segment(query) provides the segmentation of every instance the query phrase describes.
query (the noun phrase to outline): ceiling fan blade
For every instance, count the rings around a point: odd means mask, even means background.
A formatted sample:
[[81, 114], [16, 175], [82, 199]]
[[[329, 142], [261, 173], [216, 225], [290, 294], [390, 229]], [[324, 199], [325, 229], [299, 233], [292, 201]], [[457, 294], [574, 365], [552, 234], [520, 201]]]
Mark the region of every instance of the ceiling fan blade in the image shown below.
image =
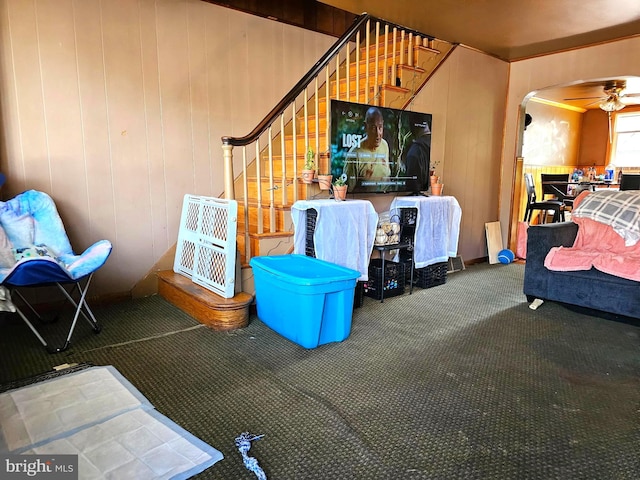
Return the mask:
[[640, 95], [636, 95], [632, 96], [623, 96], [618, 99], [624, 104], [629, 105], [633, 105], [640, 104]]
[[570, 101], [585, 100], [596, 99], [600, 99], [604, 97], [596, 97], [592, 96], [590, 97], [583, 97], [565, 98], [562, 100], [566, 101]]
[[606, 99], [601, 98], [597, 98], [595, 101], [587, 103], [587, 104], [583, 106], [588, 107], [590, 106], [601, 102]]
[[640, 93], [630, 93], [626, 94], [626, 93], [620, 96], [621, 98], [626, 97], [640, 97]]

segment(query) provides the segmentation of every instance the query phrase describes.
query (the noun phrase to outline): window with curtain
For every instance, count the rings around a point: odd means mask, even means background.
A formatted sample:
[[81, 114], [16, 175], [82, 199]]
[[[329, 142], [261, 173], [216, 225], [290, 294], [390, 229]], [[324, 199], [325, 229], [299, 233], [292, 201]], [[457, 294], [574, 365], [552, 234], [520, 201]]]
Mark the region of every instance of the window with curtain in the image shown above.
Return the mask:
[[618, 167], [640, 167], [640, 111], [626, 113], [618, 113], [616, 116], [614, 131], [614, 139], [611, 158], [613, 164]]

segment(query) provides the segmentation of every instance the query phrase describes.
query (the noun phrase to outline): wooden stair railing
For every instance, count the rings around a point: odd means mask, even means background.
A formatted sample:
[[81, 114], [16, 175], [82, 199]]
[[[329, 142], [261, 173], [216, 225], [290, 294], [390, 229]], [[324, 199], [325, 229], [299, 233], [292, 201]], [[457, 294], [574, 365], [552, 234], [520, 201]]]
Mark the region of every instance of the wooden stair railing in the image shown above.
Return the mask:
[[[328, 100], [337, 99], [402, 109], [407, 108], [419, 90], [442, 62], [453, 50], [454, 45], [363, 14], [356, 19], [352, 25], [259, 124], [252, 132], [243, 137], [222, 137], [226, 198], [238, 200], [238, 251], [244, 264], [253, 256], [259, 255], [259, 238], [266, 236], [280, 236], [291, 235], [287, 221], [287, 212], [298, 199], [311, 197], [319, 192], [317, 185], [305, 185], [299, 178], [307, 151], [312, 148], [316, 156], [316, 166], [323, 170], [329, 170], [329, 115]], [[242, 170], [236, 177], [234, 170], [234, 147], [240, 147]]]

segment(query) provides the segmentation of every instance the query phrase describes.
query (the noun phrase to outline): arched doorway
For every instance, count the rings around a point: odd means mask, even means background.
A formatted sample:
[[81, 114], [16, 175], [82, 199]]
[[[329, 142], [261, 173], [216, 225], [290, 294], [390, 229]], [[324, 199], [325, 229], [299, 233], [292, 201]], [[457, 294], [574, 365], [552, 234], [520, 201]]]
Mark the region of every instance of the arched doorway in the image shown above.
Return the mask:
[[[522, 185], [523, 173], [532, 173], [536, 182], [538, 198], [542, 198], [540, 173], [572, 173], [576, 170], [586, 173], [589, 169], [594, 169], [597, 176], [604, 175], [610, 157], [612, 120], [618, 112], [638, 108], [633, 106], [640, 104], [640, 77], [624, 76], [602, 78], [551, 86], [532, 91], [525, 95], [520, 106], [519, 125], [517, 140], [511, 220], [512, 226], [523, 219], [526, 203], [526, 194]], [[615, 92], [619, 103], [612, 107], [611, 92]], [[517, 240], [512, 229], [510, 245], [515, 246]], [[525, 124], [525, 117], [530, 117], [530, 123]]]

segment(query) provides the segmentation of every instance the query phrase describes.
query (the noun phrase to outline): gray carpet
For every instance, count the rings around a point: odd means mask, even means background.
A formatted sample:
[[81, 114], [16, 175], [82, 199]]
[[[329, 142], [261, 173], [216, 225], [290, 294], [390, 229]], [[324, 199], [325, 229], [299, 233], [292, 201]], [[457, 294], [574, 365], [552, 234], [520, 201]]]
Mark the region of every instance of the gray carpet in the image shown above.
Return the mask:
[[[247, 328], [228, 333], [210, 331], [157, 296], [95, 309], [105, 329], [98, 336], [80, 322], [69, 351], [49, 356], [14, 315], [1, 319], [1, 384], [42, 373], [63, 362], [82, 362], [114, 366], [165, 415], [226, 455], [224, 459], [195, 478], [204, 479], [251, 479], [256, 477], [244, 468], [233, 439], [243, 431], [266, 435], [250, 449], [270, 479], [638, 479], [640, 471], [640, 325], [636, 322], [598, 318], [547, 302], [535, 312], [529, 309], [522, 293], [523, 265], [480, 265], [449, 275], [446, 284], [378, 302], [368, 297], [354, 313], [350, 338], [308, 351], [279, 336], [253, 316]], [[291, 305], [292, 320], [296, 318], [295, 305]]]

